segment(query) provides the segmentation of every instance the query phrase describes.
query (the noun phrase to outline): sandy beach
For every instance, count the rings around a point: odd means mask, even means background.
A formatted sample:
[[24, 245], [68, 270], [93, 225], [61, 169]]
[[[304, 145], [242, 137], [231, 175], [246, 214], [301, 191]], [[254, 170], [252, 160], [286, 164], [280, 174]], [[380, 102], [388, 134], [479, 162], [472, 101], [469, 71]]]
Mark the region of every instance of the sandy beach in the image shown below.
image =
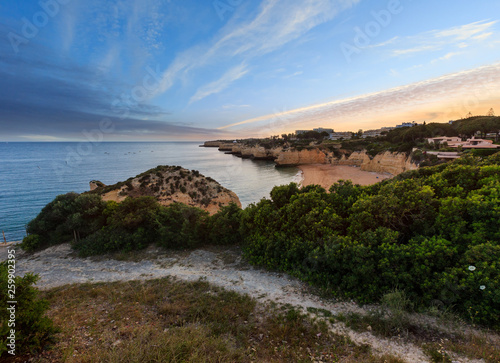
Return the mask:
[[330, 186], [342, 179], [343, 180], [350, 180], [355, 184], [366, 185], [370, 185], [392, 177], [392, 175], [387, 173], [381, 173], [362, 171], [359, 167], [324, 164], [312, 164], [308, 165], [302, 165], [298, 166], [303, 174], [303, 180], [301, 184], [303, 186], [314, 184], [318, 184], [328, 190]]

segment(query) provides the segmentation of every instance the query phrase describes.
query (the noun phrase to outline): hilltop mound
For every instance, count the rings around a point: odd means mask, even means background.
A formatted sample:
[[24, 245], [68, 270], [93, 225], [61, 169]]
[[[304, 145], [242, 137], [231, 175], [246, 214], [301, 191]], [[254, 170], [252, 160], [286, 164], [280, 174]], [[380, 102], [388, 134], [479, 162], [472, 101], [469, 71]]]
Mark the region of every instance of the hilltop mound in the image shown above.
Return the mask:
[[215, 213], [223, 206], [229, 205], [232, 202], [241, 207], [241, 204], [237, 195], [233, 192], [225, 188], [212, 178], [206, 177], [195, 170], [191, 170], [185, 169], [179, 166], [158, 166], [125, 181], [107, 186], [99, 181], [91, 181], [90, 184], [91, 191], [88, 193], [95, 193], [101, 195], [103, 200], [120, 202], [129, 197], [151, 196], [157, 199], [159, 203], [166, 206], [176, 202], [180, 202], [190, 206], [197, 207], [207, 211], [211, 214]]

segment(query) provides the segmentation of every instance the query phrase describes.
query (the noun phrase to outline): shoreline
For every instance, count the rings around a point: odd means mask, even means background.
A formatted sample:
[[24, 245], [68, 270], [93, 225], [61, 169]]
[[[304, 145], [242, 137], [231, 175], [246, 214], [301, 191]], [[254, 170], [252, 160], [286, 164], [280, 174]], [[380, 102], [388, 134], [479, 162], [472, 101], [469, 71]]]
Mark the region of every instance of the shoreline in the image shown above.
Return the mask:
[[302, 173], [302, 181], [299, 183], [300, 187], [316, 184], [320, 185], [327, 190], [335, 183], [341, 180], [351, 180], [354, 184], [367, 185], [371, 185], [393, 177], [393, 175], [388, 173], [383, 173], [364, 171], [358, 167], [341, 165], [321, 164], [306, 164], [297, 166]]

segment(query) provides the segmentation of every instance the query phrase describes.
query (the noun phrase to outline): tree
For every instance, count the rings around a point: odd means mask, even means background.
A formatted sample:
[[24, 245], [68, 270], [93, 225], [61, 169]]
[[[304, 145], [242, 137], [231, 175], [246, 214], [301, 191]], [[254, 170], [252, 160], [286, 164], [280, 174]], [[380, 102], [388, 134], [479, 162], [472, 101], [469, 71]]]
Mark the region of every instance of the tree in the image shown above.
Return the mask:
[[490, 108], [489, 113], [488, 111], [488, 115], [489, 117], [493, 117], [495, 116], [495, 112], [494, 112], [493, 108]]

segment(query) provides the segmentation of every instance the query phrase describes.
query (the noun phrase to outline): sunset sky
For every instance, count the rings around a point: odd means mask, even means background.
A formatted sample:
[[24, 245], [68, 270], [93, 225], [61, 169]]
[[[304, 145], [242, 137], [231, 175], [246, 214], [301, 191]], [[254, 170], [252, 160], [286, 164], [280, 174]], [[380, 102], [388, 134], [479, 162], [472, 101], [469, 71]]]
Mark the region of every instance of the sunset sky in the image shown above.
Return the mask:
[[138, 141], [201, 140], [269, 135], [320, 126], [342, 131], [366, 130], [408, 121], [442, 122], [463, 117], [469, 112], [475, 115], [487, 113], [491, 107], [500, 114], [500, 2], [496, 0], [412, 0], [368, 1], [364, 0], [84, 0], [2, 1], [0, 10], [0, 141], [80, 141], [104, 124], [104, 141]]

